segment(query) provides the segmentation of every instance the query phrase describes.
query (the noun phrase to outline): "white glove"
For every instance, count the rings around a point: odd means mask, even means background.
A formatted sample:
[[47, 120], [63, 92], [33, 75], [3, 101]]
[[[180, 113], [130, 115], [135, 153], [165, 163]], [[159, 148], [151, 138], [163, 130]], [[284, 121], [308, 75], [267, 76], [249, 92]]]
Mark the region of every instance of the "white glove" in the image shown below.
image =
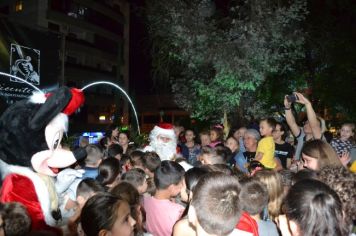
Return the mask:
[[58, 173], [56, 180], [57, 178], [55, 185], [56, 191], [59, 195], [66, 191], [76, 178], [80, 178], [83, 176], [84, 170], [77, 170], [68, 168]]

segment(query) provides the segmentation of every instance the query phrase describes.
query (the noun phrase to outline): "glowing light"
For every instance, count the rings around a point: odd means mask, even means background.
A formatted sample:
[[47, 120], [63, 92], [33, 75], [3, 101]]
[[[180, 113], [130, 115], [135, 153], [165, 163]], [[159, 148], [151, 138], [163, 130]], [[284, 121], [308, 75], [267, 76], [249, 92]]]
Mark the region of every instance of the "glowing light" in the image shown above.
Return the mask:
[[105, 115], [101, 115], [100, 117], [99, 115], [99, 120], [101, 121], [105, 121], [106, 120], [106, 116]]
[[132, 101], [128, 95], [125, 90], [124, 90], [119, 86], [118, 85], [111, 82], [105, 81], [97, 81], [99, 82], [94, 82], [87, 85], [82, 88], [82, 92], [83, 91], [88, 88], [93, 86], [98, 85], [104, 84], [112, 86], [116, 88], [122, 93], [123, 93], [129, 102], [131, 106], [134, 113], [137, 125], [138, 134], [140, 134], [140, 130], [138, 118], [137, 113]]
[[14, 78], [19, 80], [29, 85], [33, 88], [41, 93], [45, 93], [39, 89], [39, 88], [35, 86], [31, 83], [23, 79], [13, 75], [6, 73], [0, 72], [0, 75], [2, 75]]

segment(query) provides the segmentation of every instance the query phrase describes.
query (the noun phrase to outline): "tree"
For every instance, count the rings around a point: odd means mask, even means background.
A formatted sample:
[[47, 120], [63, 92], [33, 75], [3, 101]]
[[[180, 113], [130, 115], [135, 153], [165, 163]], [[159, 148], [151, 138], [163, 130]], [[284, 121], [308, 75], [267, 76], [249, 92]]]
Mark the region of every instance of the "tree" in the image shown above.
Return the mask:
[[173, 0], [159, 1], [147, 0], [147, 16], [150, 36], [152, 44], [153, 75], [156, 79], [170, 80], [176, 103], [184, 109], [190, 111], [193, 117], [204, 119], [222, 117], [223, 112], [233, 112], [239, 107], [251, 107], [244, 102], [256, 103], [254, 93], [270, 74], [287, 73], [293, 70], [295, 62], [304, 57], [303, 47], [304, 41], [304, 34], [301, 26], [307, 14], [305, 0], [288, 1], [268, 0], [243, 0], [219, 1], [205, 0], [179, 1]]

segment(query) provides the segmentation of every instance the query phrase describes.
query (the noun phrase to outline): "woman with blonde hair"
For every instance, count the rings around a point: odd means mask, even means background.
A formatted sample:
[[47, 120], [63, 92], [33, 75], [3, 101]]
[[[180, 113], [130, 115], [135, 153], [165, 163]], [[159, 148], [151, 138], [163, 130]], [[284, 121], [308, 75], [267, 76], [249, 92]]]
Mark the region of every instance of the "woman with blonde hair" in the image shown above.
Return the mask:
[[261, 182], [266, 185], [268, 192], [269, 199], [267, 208], [268, 210], [268, 217], [267, 216], [263, 216], [263, 218], [267, 218], [272, 219], [270, 220], [275, 220], [275, 218], [279, 216], [282, 202], [283, 201], [284, 191], [282, 179], [281, 175], [277, 172], [272, 170], [262, 170], [255, 173], [254, 178], [255, 178]]
[[307, 141], [304, 145], [301, 152], [302, 154], [302, 159], [304, 163], [303, 167], [306, 168], [317, 171], [326, 166], [342, 166], [342, 164], [337, 154], [330, 144], [327, 143], [321, 140], [310, 140], [312, 141]]

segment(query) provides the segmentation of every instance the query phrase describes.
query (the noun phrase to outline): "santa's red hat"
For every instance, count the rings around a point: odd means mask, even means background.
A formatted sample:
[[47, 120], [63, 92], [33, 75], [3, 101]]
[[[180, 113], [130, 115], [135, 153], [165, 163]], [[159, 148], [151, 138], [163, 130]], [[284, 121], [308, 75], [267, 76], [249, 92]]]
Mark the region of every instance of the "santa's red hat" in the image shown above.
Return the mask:
[[175, 133], [173, 127], [173, 125], [169, 123], [161, 123], [158, 125], [156, 125], [152, 131], [152, 133], [156, 133], [154, 134], [159, 135], [167, 136], [173, 138], [175, 137]]

